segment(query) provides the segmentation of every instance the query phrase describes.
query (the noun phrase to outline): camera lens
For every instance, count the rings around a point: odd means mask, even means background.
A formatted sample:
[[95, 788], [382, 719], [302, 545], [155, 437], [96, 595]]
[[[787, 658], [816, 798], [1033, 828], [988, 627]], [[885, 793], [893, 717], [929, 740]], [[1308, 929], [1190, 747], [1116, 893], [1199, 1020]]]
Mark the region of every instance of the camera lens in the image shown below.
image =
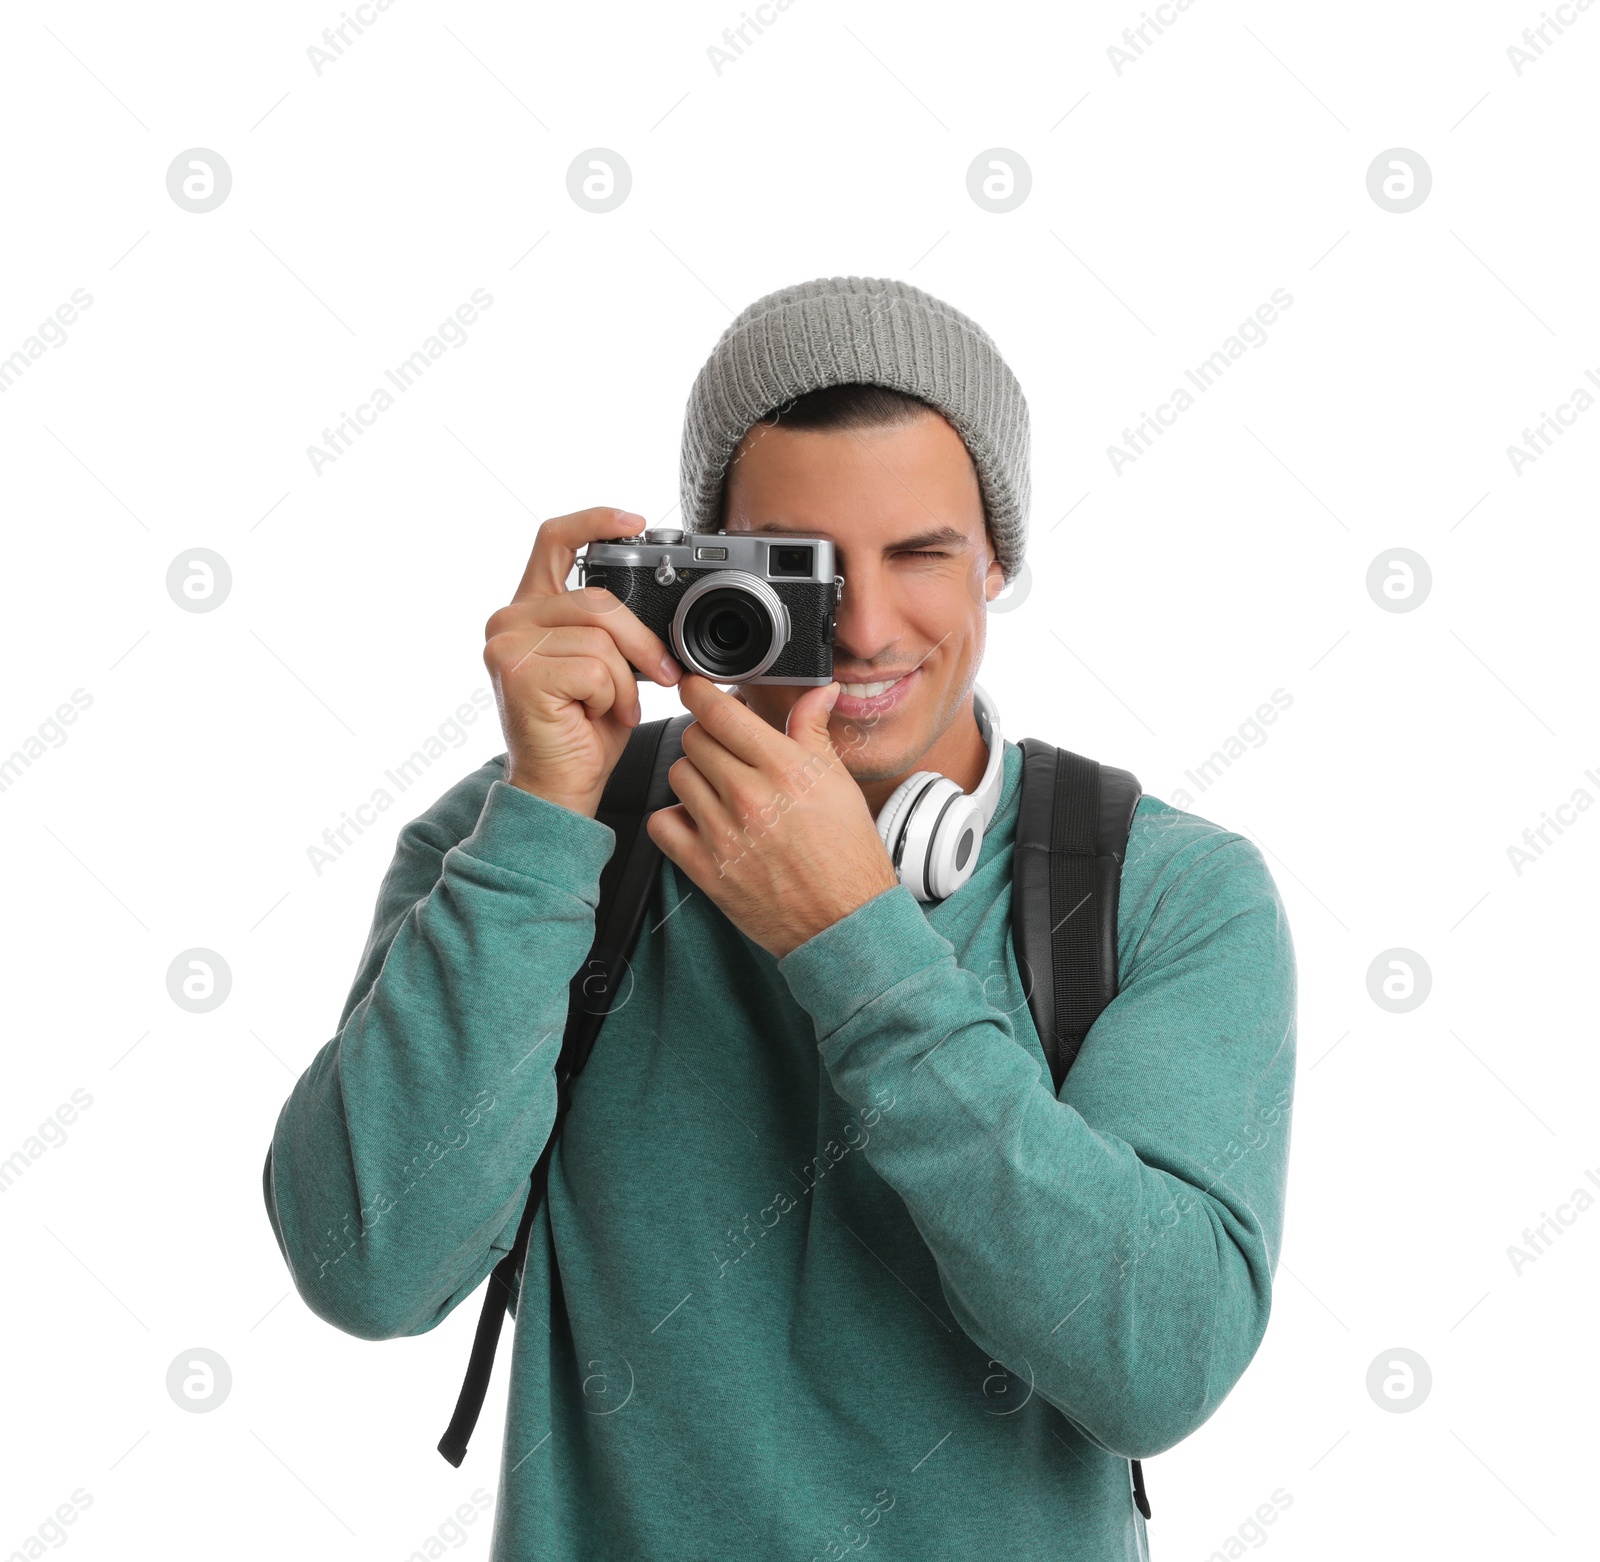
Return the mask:
[[698, 574], [681, 596], [672, 617], [668, 637], [672, 649], [686, 669], [717, 682], [739, 683], [762, 677], [780, 661], [792, 633], [789, 611], [777, 589], [754, 573], [736, 569], [708, 569]]
[[767, 608], [739, 587], [724, 587], [708, 591], [690, 604], [681, 624], [682, 643], [691, 661], [713, 678], [733, 682], [751, 676], [766, 662], [773, 643], [773, 621]]
[[707, 637], [722, 651], [731, 653], [742, 649], [750, 638], [749, 625], [736, 613], [720, 610], [709, 618], [706, 627]]

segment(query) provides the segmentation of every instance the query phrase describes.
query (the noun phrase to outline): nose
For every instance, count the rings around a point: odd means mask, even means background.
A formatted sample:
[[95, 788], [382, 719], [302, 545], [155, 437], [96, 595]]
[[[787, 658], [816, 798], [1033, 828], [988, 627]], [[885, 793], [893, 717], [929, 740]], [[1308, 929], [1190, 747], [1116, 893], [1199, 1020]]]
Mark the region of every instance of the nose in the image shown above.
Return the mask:
[[835, 661], [847, 668], [866, 666], [881, 658], [902, 638], [904, 627], [899, 609], [881, 573], [868, 568], [859, 568], [852, 572], [844, 572], [845, 583], [841, 597], [835, 608]]

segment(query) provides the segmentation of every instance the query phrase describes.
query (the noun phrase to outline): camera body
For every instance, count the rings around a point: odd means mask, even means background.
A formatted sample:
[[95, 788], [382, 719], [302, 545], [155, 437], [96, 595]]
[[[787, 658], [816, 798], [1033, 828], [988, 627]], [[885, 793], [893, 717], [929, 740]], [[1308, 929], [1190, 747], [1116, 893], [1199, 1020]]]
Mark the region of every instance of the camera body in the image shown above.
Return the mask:
[[590, 543], [579, 559], [583, 585], [606, 587], [668, 645], [681, 666], [720, 684], [755, 683], [818, 686], [832, 681], [835, 606], [842, 594], [843, 579], [835, 573], [834, 545], [828, 539], [764, 533], [690, 533], [650, 529], [633, 538]]

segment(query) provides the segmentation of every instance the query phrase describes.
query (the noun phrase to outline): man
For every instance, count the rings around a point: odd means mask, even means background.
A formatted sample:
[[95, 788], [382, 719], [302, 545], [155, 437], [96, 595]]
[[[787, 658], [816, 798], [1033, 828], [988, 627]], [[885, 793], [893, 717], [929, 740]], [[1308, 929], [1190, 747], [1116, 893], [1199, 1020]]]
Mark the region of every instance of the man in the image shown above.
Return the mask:
[[838, 1557], [872, 1543], [881, 1557], [1137, 1558], [1146, 1548], [1128, 1463], [1169, 1448], [1206, 1421], [1238, 1379], [1263, 1337], [1281, 1236], [1294, 1059], [1295, 969], [1286, 914], [1259, 852], [1244, 838], [1145, 795], [1134, 816], [1119, 895], [1119, 993], [1095, 1024], [1056, 1098], [1010, 940], [1009, 893], [1021, 750], [1005, 743], [1002, 792], [970, 879], [944, 901], [921, 903], [899, 880], [873, 819], [901, 778], [928, 769], [975, 789], [988, 753], [972, 711], [988, 603], [1021, 565], [1028, 499], [1026, 403], [989, 337], [951, 307], [899, 282], [846, 277], [781, 289], [737, 318], [699, 375], [686, 414], [681, 488], [691, 528], [828, 536], [840, 561], [834, 685], [723, 688], [679, 670], [662, 642], [609, 593], [564, 589], [578, 547], [643, 529], [639, 514], [594, 508], [542, 524], [515, 600], [488, 620], [486, 651], [508, 749], [404, 829], [340, 1026], [283, 1107], [265, 1172], [269, 1214], [300, 1294], [319, 1316], [364, 1339], [417, 1335], [438, 1325], [510, 1248], [553, 1114], [569, 979], [590, 949], [599, 874], [615, 840], [594, 810], [640, 711], [634, 668], [678, 693], [694, 718], [670, 777], [678, 802], [648, 823], [666, 858], [622, 994], [574, 1091], [520, 1284], [493, 1558]]

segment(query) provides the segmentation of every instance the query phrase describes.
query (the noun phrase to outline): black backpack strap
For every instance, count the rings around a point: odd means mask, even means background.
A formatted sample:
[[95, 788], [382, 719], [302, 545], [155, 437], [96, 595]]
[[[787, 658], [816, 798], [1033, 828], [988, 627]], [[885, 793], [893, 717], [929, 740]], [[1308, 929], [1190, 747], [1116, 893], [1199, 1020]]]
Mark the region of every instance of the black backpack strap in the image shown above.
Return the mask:
[[[1093, 1022], [1117, 993], [1117, 926], [1121, 872], [1133, 815], [1142, 791], [1131, 772], [1104, 765], [1033, 738], [1022, 740], [1023, 770], [1013, 857], [1012, 894], [1012, 941], [1032, 1014], [1057, 1094]], [[1152, 1517], [1139, 1460], [1131, 1460], [1130, 1472], [1133, 1500], [1144, 1519]]]
[[1133, 813], [1142, 791], [1134, 775], [1029, 737], [1022, 741], [1023, 767], [1012, 874], [1012, 934], [1031, 1013], [1058, 1092], [1093, 1022], [1117, 991], [1117, 921], [1121, 868]]
[[682, 752], [682, 732], [693, 718], [686, 714], [641, 725], [632, 732], [602, 795], [596, 818], [616, 832], [616, 846], [601, 875], [593, 945], [585, 962], [571, 980], [567, 1023], [556, 1067], [557, 1111], [549, 1136], [530, 1176], [531, 1186], [512, 1249], [491, 1271], [465, 1377], [451, 1421], [437, 1449], [452, 1466], [461, 1466], [488, 1389], [502, 1324], [521, 1276], [534, 1220], [547, 1188], [550, 1158], [570, 1102], [573, 1082], [585, 1064], [619, 986], [632, 979], [627, 968], [657, 876], [662, 854], [644, 828], [648, 814], [675, 802], [666, 773]]

